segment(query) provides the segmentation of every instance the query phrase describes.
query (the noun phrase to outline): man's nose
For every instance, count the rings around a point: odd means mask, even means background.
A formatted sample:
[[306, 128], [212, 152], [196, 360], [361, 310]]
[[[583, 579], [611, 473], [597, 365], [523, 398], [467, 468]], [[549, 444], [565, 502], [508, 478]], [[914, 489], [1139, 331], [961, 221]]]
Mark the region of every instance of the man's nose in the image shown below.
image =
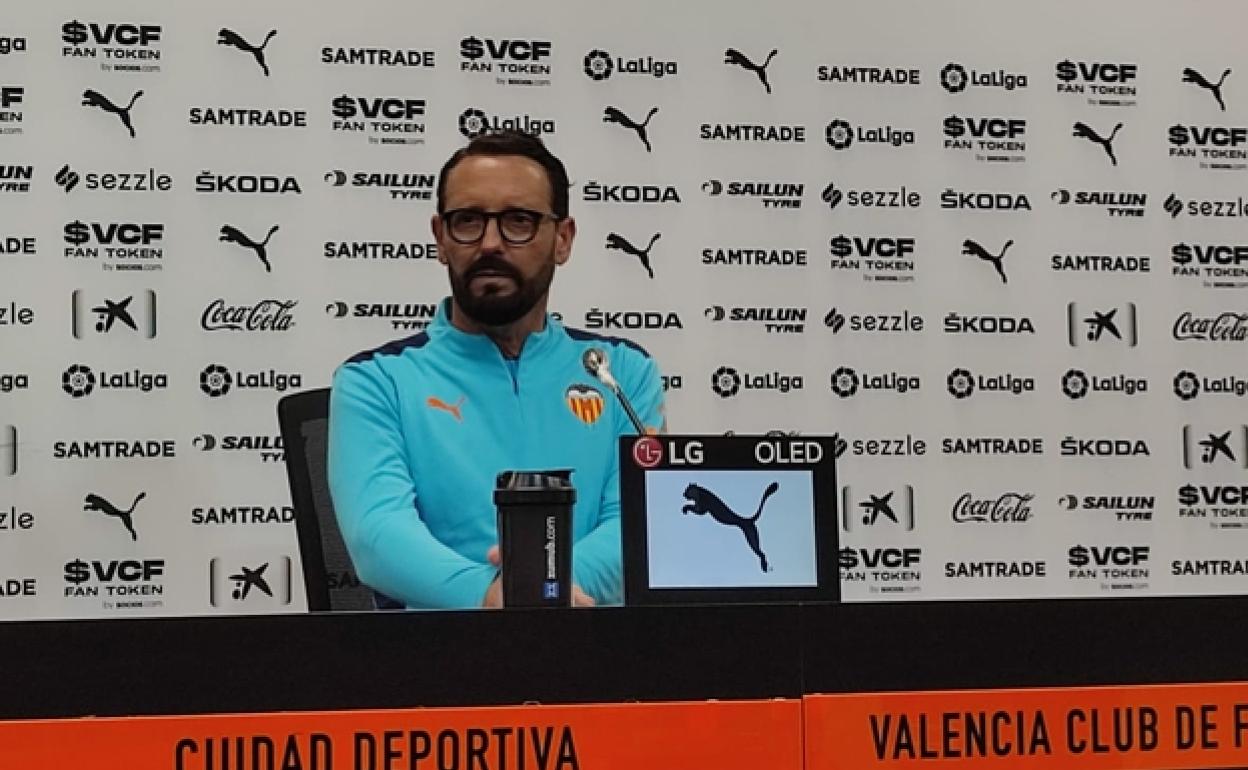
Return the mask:
[[501, 224], [499, 218], [495, 217], [486, 220], [485, 227], [481, 241], [481, 250], [484, 252], [501, 252], [505, 243], [501, 233]]

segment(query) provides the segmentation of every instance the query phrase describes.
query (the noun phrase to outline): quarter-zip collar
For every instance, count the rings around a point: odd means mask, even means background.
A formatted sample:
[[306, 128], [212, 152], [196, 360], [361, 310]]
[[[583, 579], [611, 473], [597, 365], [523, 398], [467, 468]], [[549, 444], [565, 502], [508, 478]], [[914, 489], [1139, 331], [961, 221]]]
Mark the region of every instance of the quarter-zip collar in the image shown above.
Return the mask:
[[[431, 340], [435, 340], [469, 359], [480, 361], [503, 361], [503, 355], [498, 346], [486, 334], [470, 334], [459, 329], [451, 323], [451, 300], [448, 296], [439, 305], [427, 332]], [[560, 339], [566, 336], [563, 326], [547, 312], [543, 329], [529, 334], [522, 346], [519, 359], [520, 363], [547, 355], [557, 347]]]

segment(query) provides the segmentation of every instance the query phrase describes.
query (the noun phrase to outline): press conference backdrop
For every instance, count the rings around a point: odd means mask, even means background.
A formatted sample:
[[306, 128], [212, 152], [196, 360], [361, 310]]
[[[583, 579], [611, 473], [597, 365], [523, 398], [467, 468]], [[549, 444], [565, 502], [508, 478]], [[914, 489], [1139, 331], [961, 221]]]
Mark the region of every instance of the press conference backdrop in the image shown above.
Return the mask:
[[[637, 340], [662, 363], [671, 430], [841, 434], [842, 576], [846, 600], [1240, 593], [1248, 583], [1247, 239], [1248, 63], [1242, 48], [1243, 4], [1133, 2], [577, 3], [224, 2], [174, 5], [117, 1], [10, 4], [0, 24], [0, 613], [8, 619], [300, 611], [300, 567], [274, 409], [282, 394], [328, 385], [333, 368], [350, 354], [423, 329], [448, 286], [428, 229], [436, 171], [449, 153], [480, 130], [509, 126], [540, 134], [569, 165], [578, 231], [573, 260], [557, 274], [552, 305], [567, 324]], [[714, 557], [755, 559], [745, 547]]]

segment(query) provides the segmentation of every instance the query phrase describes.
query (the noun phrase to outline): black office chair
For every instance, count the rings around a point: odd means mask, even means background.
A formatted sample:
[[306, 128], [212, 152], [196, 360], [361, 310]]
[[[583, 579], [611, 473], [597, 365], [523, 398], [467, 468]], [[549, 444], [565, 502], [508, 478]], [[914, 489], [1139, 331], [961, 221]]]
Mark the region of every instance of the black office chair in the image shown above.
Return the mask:
[[301, 392], [283, 397], [278, 403], [278, 413], [300, 549], [309, 611], [339, 611], [372, 610], [383, 604], [374, 601], [374, 592], [359, 581], [338, 527], [327, 483], [327, 452], [329, 400], [330, 390], [326, 388]]

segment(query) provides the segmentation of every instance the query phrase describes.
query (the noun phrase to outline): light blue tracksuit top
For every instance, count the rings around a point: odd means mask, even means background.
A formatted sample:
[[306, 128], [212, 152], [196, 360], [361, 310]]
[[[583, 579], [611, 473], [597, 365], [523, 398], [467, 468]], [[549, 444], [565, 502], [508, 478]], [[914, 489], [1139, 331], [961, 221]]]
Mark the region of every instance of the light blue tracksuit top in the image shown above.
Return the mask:
[[493, 487], [499, 471], [571, 468], [577, 495], [573, 518], [574, 582], [601, 605], [623, 601], [617, 437], [636, 433], [615, 397], [583, 369], [582, 355], [587, 348], [598, 347], [608, 354], [611, 370], [645, 425], [658, 431], [662, 424], [662, 382], [656, 364], [642, 348], [628, 341], [566, 328], [548, 314], [544, 331], [529, 335], [517, 361], [507, 361], [487, 336], [467, 334], [450, 325], [450, 299], [443, 300], [428, 331], [355, 356], [336, 370], [331, 391], [328, 474], [333, 502], [343, 536], [362, 583], [413, 608], [478, 608], [497, 573], [485, 556], [497, 540]]

